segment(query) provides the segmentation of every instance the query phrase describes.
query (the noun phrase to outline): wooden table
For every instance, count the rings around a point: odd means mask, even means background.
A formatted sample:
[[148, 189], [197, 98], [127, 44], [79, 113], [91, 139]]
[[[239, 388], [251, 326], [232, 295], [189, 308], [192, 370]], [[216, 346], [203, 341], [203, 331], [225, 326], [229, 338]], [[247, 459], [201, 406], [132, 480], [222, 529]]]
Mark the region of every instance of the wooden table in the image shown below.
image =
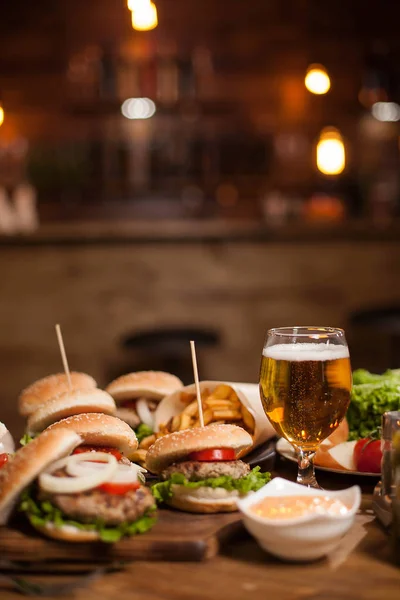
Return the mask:
[[[351, 536], [340, 553], [333, 555], [330, 559], [308, 564], [286, 564], [268, 555], [259, 548], [254, 540], [243, 531], [223, 548], [221, 554], [211, 561], [200, 563], [140, 562], [131, 563], [124, 571], [107, 575], [76, 590], [67, 597], [76, 600], [98, 600], [102, 598], [112, 600], [196, 600], [219, 599], [240, 600], [254, 597], [269, 600], [400, 600], [400, 569], [392, 563], [388, 534], [378, 525], [370, 509], [373, 482], [363, 481], [363, 511]], [[333, 477], [319, 473], [319, 481], [326, 488], [346, 487], [354, 483], [347, 477]], [[275, 472], [292, 479], [295, 475], [295, 467], [285, 461], [277, 461]], [[76, 579], [77, 575], [61, 576], [29, 577], [30, 581], [50, 582]], [[0, 587], [0, 599], [11, 600], [21, 596]]]

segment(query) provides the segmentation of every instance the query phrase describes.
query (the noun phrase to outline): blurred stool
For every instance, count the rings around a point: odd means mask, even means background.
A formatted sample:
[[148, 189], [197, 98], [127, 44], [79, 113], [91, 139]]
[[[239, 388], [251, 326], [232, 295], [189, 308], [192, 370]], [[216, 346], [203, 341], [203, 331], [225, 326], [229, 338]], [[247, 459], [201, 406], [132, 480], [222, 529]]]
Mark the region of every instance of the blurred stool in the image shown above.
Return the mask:
[[214, 330], [197, 327], [184, 328], [178, 327], [142, 331], [128, 335], [121, 340], [121, 346], [127, 353], [127, 366], [123, 372], [143, 370], [161, 370], [176, 374], [186, 385], [194, 381], [189, 340], [195, 340], [200, 377], [204, 380], [208, 378], [201, 367], [201, 358], [202, 350], [216, 347], [220, 341], [220, 335]]
[[390, 307], [382, 307], [354, 312], [350, 317], [349, 322], [352, 327], [361, 328], [365, 331], [374, 335], [378, 334], [386, 338], [389, 344], [389, 363], [388, 368], [400, 368], [400, 306], [392, 306]]

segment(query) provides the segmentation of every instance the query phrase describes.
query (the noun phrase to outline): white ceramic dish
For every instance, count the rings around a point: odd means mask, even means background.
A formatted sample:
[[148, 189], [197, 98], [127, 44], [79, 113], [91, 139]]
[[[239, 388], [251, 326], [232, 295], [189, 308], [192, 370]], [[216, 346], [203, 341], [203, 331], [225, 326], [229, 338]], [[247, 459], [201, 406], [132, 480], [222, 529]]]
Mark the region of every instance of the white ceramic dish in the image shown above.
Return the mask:
[[[261, 547], [270, 553], [286, 560], [305, 562], [318, 559], [329, 554], [337, 547], [344, 535], [351, 527], [361, 502], [361, 492], [359, 486], [354, 486], [345, 490], [334, 492], [310, 488], [279, 478], [275, 478], [258, 491], [237, 502], [238, 507], [243, 516], [244, 524], [249, 533], [255, 537]], [[318, 495], [339, 498], [349, 509], [345, 515], [323, 515], [307, 514], [301, 517], [284, 520], [269, 519], [255, 515], [250, 509], [252, 505], [266, 497], [281, 496], [299, 496], [297, 495], [312, 496]]]
[[[282, 456], [290, 461], [297, 463], [297, 459], [296, 454], [294, 449], [288, 441], [284, 438], [280, 438], [276, 445], [276, 451]], [[328, 472], [335, 473], [343, 475], [347, 475], [367, 477], [372, 477], [376, 479], [379, 479], [381, 475], [377, 473], [354, 471], [345, 470], [319, 466], [320, 465], [315, 464], [315, 469]]]

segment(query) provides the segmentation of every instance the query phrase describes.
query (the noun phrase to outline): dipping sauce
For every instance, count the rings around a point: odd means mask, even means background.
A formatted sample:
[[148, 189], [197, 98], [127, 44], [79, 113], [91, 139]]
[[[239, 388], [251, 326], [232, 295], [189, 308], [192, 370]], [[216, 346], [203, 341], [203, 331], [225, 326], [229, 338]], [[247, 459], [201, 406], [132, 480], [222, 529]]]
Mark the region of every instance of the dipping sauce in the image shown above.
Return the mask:
[[265, 498], [251, 506], [249, 510], [259, 517], [274, 519], [294, 519], [308, 514], [319, 515], [334, 515], [332, 516], [344, 515], [348, 512], [348, 508], [341, 500], [327, 496], [284, 496], [282, 497], [269, 497]]

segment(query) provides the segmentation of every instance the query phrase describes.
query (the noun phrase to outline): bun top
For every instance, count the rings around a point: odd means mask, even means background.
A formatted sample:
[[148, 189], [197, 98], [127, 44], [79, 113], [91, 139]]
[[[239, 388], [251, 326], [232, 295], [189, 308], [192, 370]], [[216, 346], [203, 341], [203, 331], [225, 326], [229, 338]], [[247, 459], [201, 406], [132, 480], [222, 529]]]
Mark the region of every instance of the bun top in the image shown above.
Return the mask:
[[96, 389], [76, 390], [70, 392], [66, 392], [50, 400], [38, 408], [34, 413], [29, 416], [27, 424], [27, 432], [34, 433], [42, 431], [50, 425], [62, 419], [73, 415], [92, 412], [113, 415], [116, 411], [115, 403], [113, 399], [109, 394], [102, 390], [95, 388]]
[[5, 524], [21, 492], [51, 463], [71, 453], [82, 441], [79, 435], [70, 430], [60, 428], [56, 431], [43, 433], [31, 442], [17, 451], [6, 465], [0, 471], [0, 525]]
[[[69, 391], [68, 381], [64, 372], [59, 374], [51, 375], [38, 380], [23, 390], [18, 399], [19, 413], [24, 416], [28, 416], [49, 400], [62, 393]], [[73, 389], [87, 389], [96, 388], [96, 382], [91, 376], [84, 373], [76, 372], [71, 372], [70, 375]]]
[[192, 452], [208, 449], [219, 448], [233, 448], [236, 452], [236, 457], [243, 451], [249, 449], [253, 443], [250, 434], [240, 427], [235, 425], [223, 424], [216, 424], [214, 425], [209, 425], [203, 428], [193, 428], [180, 431], [169, 434], [160, 438], [150, 447], [146, 457], [146, 466], [152, 472], [157, 474], [162, 472], [165, 468], [174, 463], [183, 460]]
[[183, 382], [176, 376], [166, 372], [158, 371], [140, 371], [126, 374], [114, 380], [107, 386], [106, 391], [112, 395], [117, 404], [121, 401], [138, 398], [145, 395], [147, 398], [159, 400], [183, 386]]
[[45, 431], [56, 431], [66, 429], [73, 431], [81, 436], [82, 440], [82, 444], [93, 446], [110, 446], [119, 450], [125, 457], [130, 458], [138, 447], [138, 442], [135, 434], [131, 427], [120, 419], [109, 415], [98, 413], [83, 413], [66, 418], [48, 427]]

